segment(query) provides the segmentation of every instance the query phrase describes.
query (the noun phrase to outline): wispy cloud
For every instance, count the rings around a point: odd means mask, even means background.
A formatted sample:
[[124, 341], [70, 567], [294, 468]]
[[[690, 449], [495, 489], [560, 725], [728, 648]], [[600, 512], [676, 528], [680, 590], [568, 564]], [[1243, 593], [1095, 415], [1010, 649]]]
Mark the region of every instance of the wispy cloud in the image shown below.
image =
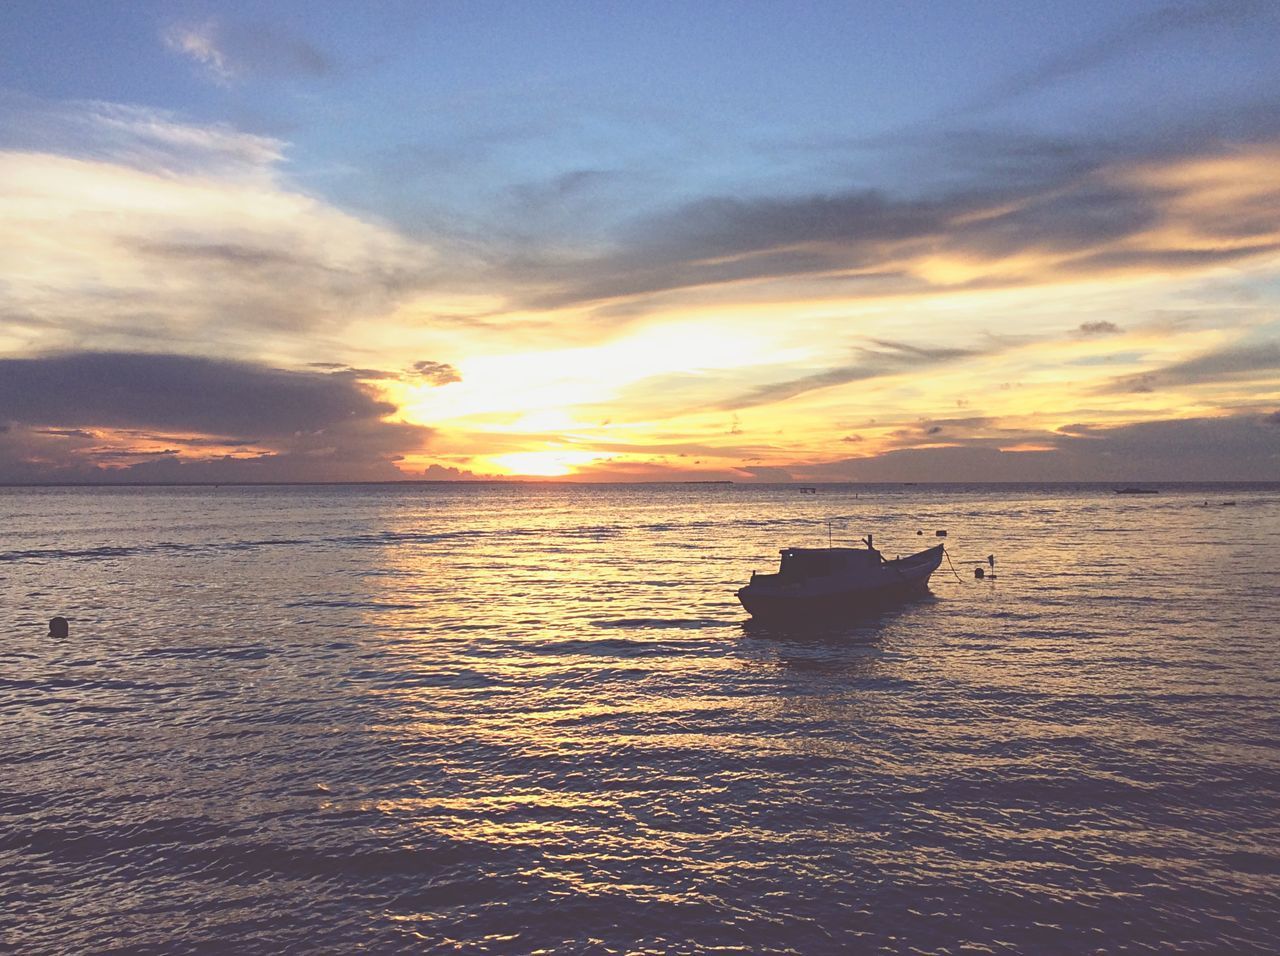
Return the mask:
[[1196, 0], [1196, 2], [1173, 3], [1132, 16], [1113, 29], [1009, 77], [972, 104], [973, 108], [991, 106], [1009, 99], [1027, 95], [1105, 66], [1178, 36], [1192, 36], [1202, 39], [1206, 31], [1243, 26], [1271, 15], [1275, 10], [1266, 0]]
[[975, 354], [971, 350], [956, 348], [925, 348], [904, 343], [876, 340], [873, 347], [859, 347], [855, 349], [855, 360], [849, 363], [758, 387], [725, 401], [719, 407], [728, 410], [741, 409], [783, 401], [804, 393], [858, 381], [919, 370], [933, 364], [950, 361]]
[[204, 67], [211, 78], [221, 85], [229, 85], [236, 78], [236, 74], [222, 50], [218, 47], [217, 26], [216, 21], [208, 20], [202, 23], [191, 25], [172, 25], [163, 32], [162, 38], [169, 49], [189, 57]]
[[249, 76], [323, 76], [335, 69], [332, 59], [304, 39], [263, 23], [246, 23], [210, 18], [202, 21], [171, 24], [162, 31], [161, 38], [167, 48], [194, 61], [213, 82], [223, 86], [229, 86]]
[[285, 155], [286, 144], [277, 138], [246, 132], [224, 122], [196, 124], [171, 111], [126, 104], [87, 100], [53, 102], [0, 90], [0, 147], [7, 151], [55, 154], [60, 157], [113, 163], [144, 171], [183, 176], [206, 176], [224, 180], [261, 180], [274, 178]]
[[1280, 371], [1280, 343], [1264, 342], [1250, 346], [1235, 346], [1206, 353], [1150, 371], [1117, 379], [1102, 387], [1102, 392], [1150, 392], [1166, 388], [1182, 389], [1188, 386], [1209, 385], [1216, 383], [1262, 379], [1273, 380]]
[[[340, 210], [286, 185], [279, 171], [283, 144], [220, 126], [204, 127], [183, 122], [171, 114], [97, 104], [56, 108], [45, 114], [27, 102], [24, 115], [44, 116], [43, 147], [0, 150], [0, 261], [8, 278], [0, 292], [0, 310], [23, 317], [36, 330], [27, 347], [70, 348], [93, 337], [98, 346], [185, 345], [197, 334], [209, 349], [234, 352], [247, 329], [292, 333], [304, 329], [337, 328], [361, 318], [384, 315], [403, 299], [430, 285], [438, 263], [433, 250], [383, 225]], [[61, 149], [60, 136], [74, 139], [74, 149]]]

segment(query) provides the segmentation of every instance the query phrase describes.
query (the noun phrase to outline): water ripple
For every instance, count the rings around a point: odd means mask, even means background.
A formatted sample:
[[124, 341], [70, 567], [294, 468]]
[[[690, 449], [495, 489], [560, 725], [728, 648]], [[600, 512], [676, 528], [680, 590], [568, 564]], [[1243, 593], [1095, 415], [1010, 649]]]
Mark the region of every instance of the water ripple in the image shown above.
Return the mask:
[[[990, 953], [1273, 952], [1280, 906], [1280, 678], [1274, 650], [1280, 640], [1280, 495], [1275, 487], [1167, 489], [1158, 501], [1118, 501], [1108, 487], [825, 487], [814, 497], [784, 486], [443, 486], [424, 488], [0, 490], [7, 520], [0, 595], [9, 640], [0, 658], [0, 939], [19, 952], [527, 952]], [[790, 628], [747, 621], [732, 595], [753, 570], [773, 569], [780, 546], [825, 544], [827, 515], [846, 515], [845, 543], [871, 531], [889, 553], [909, 553], [942, 527], [959, 576], [937, 574], [928, 598], [834, 624]], [[72, 619], [70, 642], [48, 641], [42, 625], [56, 611]], [[971, 577], [990, 552], [998, 556], [995, 581]]]

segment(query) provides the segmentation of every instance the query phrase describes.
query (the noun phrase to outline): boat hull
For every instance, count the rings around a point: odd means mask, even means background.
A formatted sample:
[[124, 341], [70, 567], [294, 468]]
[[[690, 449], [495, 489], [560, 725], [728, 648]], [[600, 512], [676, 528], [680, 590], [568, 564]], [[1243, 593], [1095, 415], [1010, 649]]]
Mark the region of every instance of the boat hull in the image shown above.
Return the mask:
[[834, 582], [820, 589], [805, 591], [751, 584], [736, 593], [745, 610], [754, 618], [775, 621], [797, 622], [845, 617], [895, 604], [927, 592], [929, 578], [941, 563], [943, 549], [940, 545], [905, 559], [885, 562], [876, 581], [864, 581], [842, 586]]

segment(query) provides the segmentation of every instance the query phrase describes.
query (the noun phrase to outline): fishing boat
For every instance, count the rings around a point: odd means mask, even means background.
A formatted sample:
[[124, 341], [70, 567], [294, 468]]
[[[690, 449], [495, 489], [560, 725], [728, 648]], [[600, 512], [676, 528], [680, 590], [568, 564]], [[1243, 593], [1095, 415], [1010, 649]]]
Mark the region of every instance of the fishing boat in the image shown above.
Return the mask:
[[1115, 494], [1130, 495], [1151, 495], [1159, 493], [1158, 489], [1153, 489], [1129, 486], [1128, 487], [1113, 489]]
[[887, 560], [873, 545], [870, 535], [865, 540], [867, 548], [782, 548], [779, 572], [772, 574], [753, 573], [750, 582], [735, 593], [748, 613], [757, 618], [791, 621], [838, 616], [885, 605], [925, 591], [930, 576], [941, 564], [944, 546], [940, 544], [909, 556]]

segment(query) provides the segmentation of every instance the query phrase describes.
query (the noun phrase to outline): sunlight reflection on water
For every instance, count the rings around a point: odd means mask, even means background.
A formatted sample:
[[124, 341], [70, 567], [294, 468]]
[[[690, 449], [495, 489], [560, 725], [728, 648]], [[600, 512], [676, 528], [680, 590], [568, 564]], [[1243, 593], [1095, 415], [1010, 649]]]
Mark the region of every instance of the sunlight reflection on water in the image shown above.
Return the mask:
[[[1134, 501], [1094, 488], [825, 488], [815, 497], [777, 486], [508, 487], [0, 490], [8, 520], [0, 571], [10, 643], [0, 654], [1, 938], [31, 953], [123, 947], [177, 952], [216, 946], [283, 950], [664, 951], [931, 951], [1011, 947], [1027, 953], [1165, 949], [1268, 952], [1280, 907], [1280, 769], [1276, 741], [1280, 488], [1232, 489], [1232, 509], [1198, 506], [1216, 490], [1188, 489]], [[772, 570], [780, 546], [825, 544], [828, 514], [852, 515], [844, 541], [872, 532], [888, 555], [919, 550], [944, 527], [959, 579], [943, 563], [926, 598], [827, 628], [789, 629], [750, 623], [732, 595], [753, 569]], [[42, 625], [55, 611], [72, 618], [71, 640], [50, 644]], [[997, 580], [974, 581], [972, 567], [995, 552]]]

